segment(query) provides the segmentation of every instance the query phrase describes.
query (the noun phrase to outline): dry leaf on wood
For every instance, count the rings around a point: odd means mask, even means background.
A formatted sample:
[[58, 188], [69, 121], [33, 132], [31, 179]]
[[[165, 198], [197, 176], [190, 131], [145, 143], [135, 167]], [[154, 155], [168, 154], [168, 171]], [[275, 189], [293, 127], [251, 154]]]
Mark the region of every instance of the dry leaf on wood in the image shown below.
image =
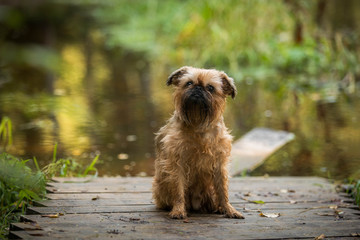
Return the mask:
[[314, 238], [314, 240], [320, 240], [325, 239], [325, 235], [323, 234], [320, 235]]
[[41, 217], [55, 218], [59, 218], [59, 215], [61, 214], [57, 213], [55, 214], [41, 215]]
[[276, 218], [280, 216], [280, 213], [266, 213], [260, 212], [259, 216], [260, 215], [262, 217], [272, 218]]

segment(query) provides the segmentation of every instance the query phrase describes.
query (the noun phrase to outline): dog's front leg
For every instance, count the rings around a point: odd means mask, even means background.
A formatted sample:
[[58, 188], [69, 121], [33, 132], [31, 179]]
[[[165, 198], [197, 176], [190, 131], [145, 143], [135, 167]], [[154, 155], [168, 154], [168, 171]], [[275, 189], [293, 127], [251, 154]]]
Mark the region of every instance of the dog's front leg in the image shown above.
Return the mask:
[[173, 201], [172, 205], [172, 209], [169, 214], [170, 217], [174, 219], [181, 219], [186, 218], [187, 214], [186, 215], [185, 198], [185, 185], [184, 176], [182, 176], [181, 171], [177, 171], [177, 174], [174, 175], [172, 187], [173, 187], [172, 196]]
[[218, 203], [220, 208], [220, 212], [225, 214], [225, 217], [231, 218], [235, 218], [244, 219], [244, 216], [233, 207], [230, 203], [228, 197], [228, 172], [225, 166], [219, 166], [215, 169], [214, 176], [214, 186], [217, 197]]

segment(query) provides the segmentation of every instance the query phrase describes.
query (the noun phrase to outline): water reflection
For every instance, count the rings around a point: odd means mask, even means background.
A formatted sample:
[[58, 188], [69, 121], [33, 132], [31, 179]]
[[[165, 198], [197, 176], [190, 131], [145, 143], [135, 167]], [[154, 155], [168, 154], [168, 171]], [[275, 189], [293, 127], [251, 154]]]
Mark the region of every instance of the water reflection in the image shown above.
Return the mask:
[[[0, 116], [7, 115], [14, 121], [14, 145], [8, 151], [27, 159], [36, 156], [42, 166], [51, 161], [54, 144], [58, 143], [58, 157], [72, 157], [88, 164], [96, 154], [100, 154], [101, 163], [97, 165], [100, 175], [152, 175], [154, 157], [153, 142], [154, 134], [172, 112], [171, 88], [165, 87], [166, 72], [160, 73], [159, 78], [151, 79], [149, 72], [149, 63], [143, 61], [141, 56], [129, 53], [117, 54], [101, 51], [93, 51], [91, 59], [91, 72], [86, 65], [85, 57], [77, 45], [63, 48], [62, 53], [63, 64], [61, 74], [53, 83], [54, 89], [50, 92], [45, 81], [32, 81], [33, 75], [21, 74], [10, 83], [2, 85], [0, 100]], [[323, 100], [315, 94], [305, 94], [298, 90], [288, 91], [281, 83], [284, 79], [278, 80], [255, 81], [249, 78], [238, 84], [238, 96], [234, 101], [229, 99], [225, 118], [228, 126], [237, 139], [253, 128], [262, 126], [295, 132], [297, 139], [279, 151], [251, 174], [256, 175], [315, 175], [339, 178], [358, 173], [360, 164], [360, 131], [359, 127], [360, 111], [360, 97], [358, 93], [348, 95], [337, 93], [335, 101]]]

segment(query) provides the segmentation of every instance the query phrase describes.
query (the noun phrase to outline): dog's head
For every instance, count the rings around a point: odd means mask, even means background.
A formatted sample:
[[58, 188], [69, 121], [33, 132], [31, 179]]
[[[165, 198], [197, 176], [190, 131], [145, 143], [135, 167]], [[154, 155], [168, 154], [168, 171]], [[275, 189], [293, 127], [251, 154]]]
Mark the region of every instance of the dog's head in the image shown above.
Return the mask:
[[186, 125], [194, 127], [199, 126], [207, 126], [215, 122], [222, 116], [225, 107], [226, 97], [230, 95], [233, 99], [236, 94], [236, 88], [233, 79], [229, 77], [223, 72], [212, 69], [202, 69], [186, 66], [177, 70], [170, 75], [167, 81], [167, 85], [174, 85], [176, 89], [174, 94], [175, 108], [180, 118]]

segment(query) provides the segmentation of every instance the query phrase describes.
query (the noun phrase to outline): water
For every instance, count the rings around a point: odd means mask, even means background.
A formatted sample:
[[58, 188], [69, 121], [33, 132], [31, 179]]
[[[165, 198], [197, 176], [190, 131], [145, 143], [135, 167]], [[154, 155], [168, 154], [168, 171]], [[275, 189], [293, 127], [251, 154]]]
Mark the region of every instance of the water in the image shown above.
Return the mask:
[[[141, 59], [132, 59], [132, 63], [118, 71], [112, 71], [105, 65], [99, 64], [90, 77], [76, 70], [81, 68], [81, 62], [76, 59], [76, 50], [71, 49], [62, 53], [66, 63], [65, 70], [58, 77], [54, 78], [52, 94], [46, 94], [46, 83], [36, 83], [28, 79], [31, 84], [27, 83], [22, 79], [15, 79], [11, 82], [2, 85], [0, 89], [0, 116], [10, 116], [14, 126], [14, 144], [7, 151], [23, 158], [31, 158], [35, 155], [42, 167], [52, 160], [54, 144], [58, 142], [58, 157], [71, 157], [85, 164], [89, 164], [98, 153], [101, 161], [97, 166], [100, 175], [120, 176], [153, 176], [154, 151], [153, 146], [154, 133], [162, 126], [173, 111], [171, 89], [165, 85], [166, 77], [170, 72], [160, 71], [158, 77], [152, 79], [147, 66]], [[250, 175], [315, 175], [340, 179], [346, 177], [360, 175], [360, 99], [359, 88], [348, 94], [339, 92], [336, 86], [330, 84], [324, 94], [318, 91], [285, 90], [280, 81], [268, 79], [262, 81], [248, 80], [241, 82], [237, 82], [238, 94], [234, 101], [229, 98], [224, 120], [236, 139], [255, 127], [266, 127], [294, 132], [297, 138], [272, 156], [261, 166]]]

